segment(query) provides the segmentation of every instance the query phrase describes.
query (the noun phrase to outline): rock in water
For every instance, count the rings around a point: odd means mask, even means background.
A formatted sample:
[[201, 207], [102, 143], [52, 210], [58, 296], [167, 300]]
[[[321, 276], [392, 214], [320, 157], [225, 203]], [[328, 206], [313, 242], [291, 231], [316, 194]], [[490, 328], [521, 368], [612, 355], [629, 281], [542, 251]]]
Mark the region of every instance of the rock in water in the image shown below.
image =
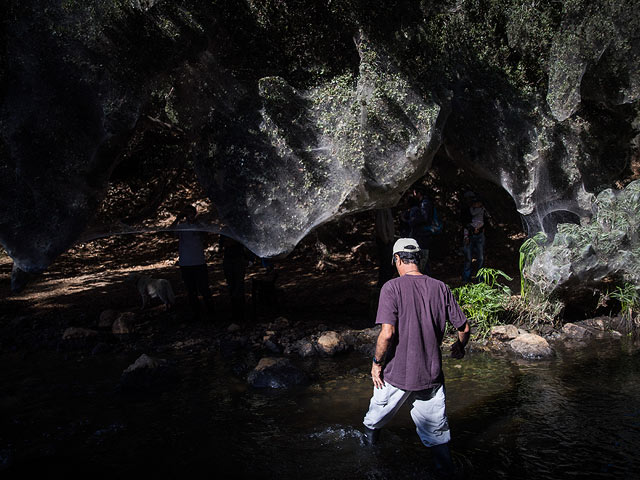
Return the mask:
[[518, 329], [515, 325], [501, 325], [492, 327], [490, 333], [491, 337], [497, 340], [502, 341], [509, 341], [515, 339], [520, 333]]
[[125, 369], [121, 375], [119, 387], [123, 390], [128, 391], [151, 391], [160, 390], [168, 387], [176, 378], [176, 373], [166, 360], [154, 358], [143, 353], [136, 361]]
[[84, 339], [97, 336], [98, 332], [94, 330], [78, 327], [69, 327], [63, 332], [62, 339], [65, 340], [80, 339]]
[[308, 357], [312, 356], [317, 355], [317, 350], [312, 341], [306, 339], [302, 339], [294, 342], [290, 345], [286, 347], [284, 353], [287, 354], [296, 353], [302, 357]]
[[145, 354], [143, 354], [137, 358], [135, 362], [125, 369], [123, 373], [130, 373], [139, 369], [153, 369], [157, 368], [167, 362], [163, 360], [156, 359]]
[[59, 348], [68, 349], [72, 350], [89, 348], [98, 341], [98, 332], [94, 330], [80, 327], [69, 327], [62, 333], [62, 341], [59, 345]]
[[233, 323], [232, 323], [227, 327], [227, 331], [231, 333], [234, 333], [240, 331], [241, 329], [240, 325]]
[[123, 312], [116, 318], [112, 325], [112, 333], [115, 335], [126, 335], [132, 333], [135, 329], [135, 314], [131, 312]]
[[118, 312], [111, 309], [103, 310], [99, 316], [98, 325], [99, 328], [104, 328], [111, 329], [115, 321], [118, 317]]
[[287, 388], [304, 383], [307, 379], [306, 375], [292, 364], [289, 360], [285, 358], [266, 357], [261, 359], [256, 367], [249, 375], [247, 380], [250, 385], [260, 388]]
[[331, 356], [343, 351], [348, 347], [342, 336], [338, 333], [334, 331], [329, 331], [324, 333], [317, 339], [318, 350], [327, 355]]
[[539, 335], [528, 333], [515, 337], [509, 344], [513, 351], [525, 358], [544, 358], [552, 356], [553, 352], [547, 341]]
[[587, 328], [583, 326], [572, 323], [567, 323], [562, 326], [562, 331], [568, 338], [576, 340], [581, 340], [592, 337], [595, 334]]

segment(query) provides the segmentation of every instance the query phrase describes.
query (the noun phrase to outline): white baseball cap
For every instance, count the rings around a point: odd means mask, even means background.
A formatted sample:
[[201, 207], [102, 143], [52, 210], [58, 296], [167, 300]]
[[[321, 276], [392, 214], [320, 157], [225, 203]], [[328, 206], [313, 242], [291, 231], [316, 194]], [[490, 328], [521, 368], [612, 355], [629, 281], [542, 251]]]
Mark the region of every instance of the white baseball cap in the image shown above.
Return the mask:
[[420, 248], [416, 240], [412, 238], [401, 238], [396, 241], [393, 247], [392, 264], [395, 264], [395, 254], [402, 252], [411, 253], [416, 253], [420, 252]]

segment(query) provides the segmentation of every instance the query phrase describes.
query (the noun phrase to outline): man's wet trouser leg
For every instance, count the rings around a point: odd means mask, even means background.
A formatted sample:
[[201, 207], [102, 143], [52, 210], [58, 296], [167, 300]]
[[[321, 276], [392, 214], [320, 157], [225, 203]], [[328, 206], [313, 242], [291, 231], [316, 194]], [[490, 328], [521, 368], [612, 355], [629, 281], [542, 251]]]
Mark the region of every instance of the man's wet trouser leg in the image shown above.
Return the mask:
[[435, 469], [438, 474], [446, 478], [452, 477], [454, 469], [448, 442], [443, 444], [442, 444], [429, 447], [433, 457]]
[[381, 428], [390, 421], [404, 403], [411, 395], [412, 392], [405, 391], [397, 388], [386, 382], [383, 388], [374, 388], [373, 395], [371, 399], [369, 409], [364, 418], [363, 423], [365, 427], [364, 435], [364, 439], [367, 444], [373, 444], [378, 440]]
[[452, 475], [453, 469], [449, 447], [450, 433], [446, 411], [446, 399], [444, 385], [415, 392], [410, 400], [412, 404], [411, 415], [416, 426], [416, 430], [422, 442], [432, 452], [435, 469], [438, 474], [446, 478]]
[[378, 443], [380, 433], [380, 429], [376, 429], [370, 428], [365, 426], [364, 435], [364, 440], [366, 444], [370, 445], [374, 445]]

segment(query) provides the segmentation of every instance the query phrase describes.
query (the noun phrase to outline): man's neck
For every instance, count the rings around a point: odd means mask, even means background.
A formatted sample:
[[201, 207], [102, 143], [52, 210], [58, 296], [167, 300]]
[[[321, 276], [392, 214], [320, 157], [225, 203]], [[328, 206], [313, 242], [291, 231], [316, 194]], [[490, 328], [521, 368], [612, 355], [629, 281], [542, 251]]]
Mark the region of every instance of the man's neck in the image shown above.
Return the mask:
[[398, 268], [398, 272], [400, 276], [409, 275], [421, 275], [421, 274], [418, 268], [415, 264], [401, 264]]

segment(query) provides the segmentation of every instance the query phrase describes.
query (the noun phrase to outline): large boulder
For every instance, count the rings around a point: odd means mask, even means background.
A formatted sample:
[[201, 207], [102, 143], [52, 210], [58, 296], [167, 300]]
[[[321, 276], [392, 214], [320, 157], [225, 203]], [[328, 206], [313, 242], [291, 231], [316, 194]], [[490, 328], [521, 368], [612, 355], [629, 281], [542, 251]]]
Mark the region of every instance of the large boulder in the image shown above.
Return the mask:
[[[549, 85], [547, 99], [553, 116], [560, 121], [566, 120], [577, 112], [584, 100], [593, 100], [608, 105], [620, 105], [637, 101], [640, 95], [640, 52], [631, 35], [637, 34], [640, 28], [640, 18], [632, 0], [607, 1], [596, 4], [589, 2], [570, 2], [566, 4], [566, 13], [550, 51]], [[610, 81], [616, 85], [612, 89]]]
[[[225, 233], [238, 239], [262, 258], [289, 252], [314, 227], [342, 214], [397, 202], [404, 190], [426, 172], [441, 141], [441, 127], [447, 116], [446, 104], [420, 92], [381, 49], [363, 36], [356, 41], [360, 58], [359, 71], [329, 78], [312, 88], [299, 89], [277, 76], [238, 78], [232, 70], [236, 65], [223, 65], [203, 44], [205, 25], [217, 31], [216, 13], [203, 6], [202, 17], [216, 26], [199, 23], [183, 10], [159, 2], [146, 8], [116, 4], [93, 10], [75, 2], [63, 8], [51, 1], [48, 10], [34, 2], [33, 8], [23, 8], [10, 25], [8, 48], [13, 67], [7, 77], [8, 91], [0, 110], [7, 160], [2, 163], [2, 226], [0, 240], [20, 271], [39, 272], [80, 237], [105, 196], [110, 174], [122, 158], [116, 154], [141, 120], [140, 105], [154, 95], [163, 95], [163, 127], [189, 133], [194, 142], [190, 150], [196, 174], [226, 227]], [[150, 228], [123, 224], [89, 232], [91, 237]], [[26, 42], [20, 30], [29, 27], [39, 34]], [[176, 84], [164, 77], [180, 63]], [[219, 224], [205, 224], [199, 228], [220, 232]]]
[[600, 193], [593, 204], [593, 216], [590, 222], [583, 225], [571, 224], [558, 224], [558, 232], [550, 243], [543, 247], [524, 272], [527, 279], [546, 296], [553, 296], [569, 304], [576, 306], [594, 307], [598, 297], [593, 294], [594, 289], [605, 291], [612, 289], [611, 280], [621, 285], [625, 283], [640, 285], [640, 179], [631, 183], [623, 190], [618, 191], [607, 189]]
[[[13, 287], [17, 289], [77, 241], [117, 233], [162, 230], [173, 220], [158, 213], [164, 197], [169, 199], [183, 173], [199, 185], [215, 206], [218, 218], [209, 217], [197, 228], [232, 235], [261, 257], [286, 254], [315, 226], [351, 212], [394, 205], [409, 185], [427, 172], [437, 151], [447, 159], [508, 191], [532, 231], [553, 230], [559, 218], [589, 219], [593, 194], [627, 175], [637, 136], [637, 106], [640, 95], [638, 34], [640, 23], [635, 1], [498, 3], [485, 12], [469, 1], [452, 8], [441, 2], [378, 2], [364, 9], [356, 2], [310, 2], [305, 9], [295, 8], [292, 0], [256, 2], [85, 1], [27, 0], [7, 6], [0, 70], [0, 243], [14, 260]], [[590, 249], [584, 250], [584, 268], [595, 270]]]

